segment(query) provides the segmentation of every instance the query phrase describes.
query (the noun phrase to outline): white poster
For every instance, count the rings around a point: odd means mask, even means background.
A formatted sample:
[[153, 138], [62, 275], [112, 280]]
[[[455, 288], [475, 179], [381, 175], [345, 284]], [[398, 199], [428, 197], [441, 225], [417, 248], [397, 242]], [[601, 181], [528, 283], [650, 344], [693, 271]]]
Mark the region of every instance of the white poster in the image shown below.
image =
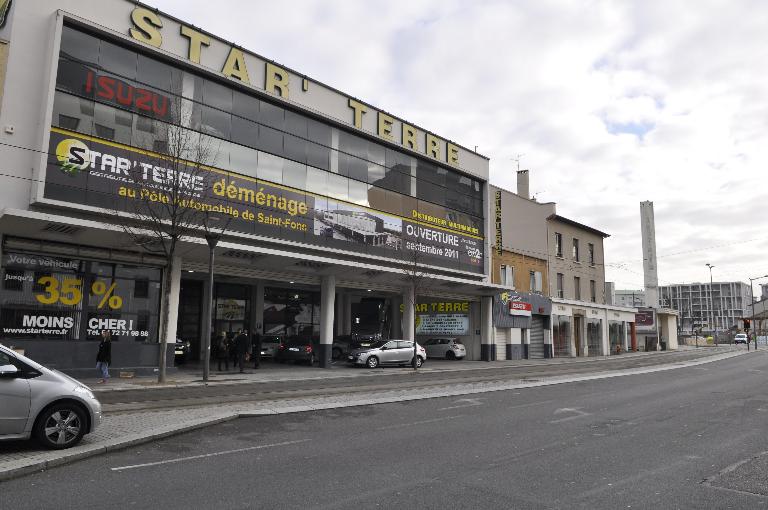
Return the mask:
[[416, 320], [416, 334], [421, 335], [443, 335], [460, 336], [468, 334], [469, 326], [469, 316], [466, 314], [437, 314], [435, 315], [417, 315]]

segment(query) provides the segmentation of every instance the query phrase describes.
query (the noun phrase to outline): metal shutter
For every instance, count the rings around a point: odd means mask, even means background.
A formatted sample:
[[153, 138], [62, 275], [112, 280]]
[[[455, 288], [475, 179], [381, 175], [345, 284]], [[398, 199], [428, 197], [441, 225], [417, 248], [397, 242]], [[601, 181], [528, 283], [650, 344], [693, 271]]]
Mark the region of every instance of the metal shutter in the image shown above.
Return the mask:
[[496, 360], [506, 360], [506, 344], [509, 342], [511, 329], [509, 328], [496, 328]]
[[532, 318], [532, 322], [529, 335], [530, 341], [528, 352], [529, 359], [543, 359], [545, 350], [544, 341], [543, 321], [541, 317], [533, 314]]

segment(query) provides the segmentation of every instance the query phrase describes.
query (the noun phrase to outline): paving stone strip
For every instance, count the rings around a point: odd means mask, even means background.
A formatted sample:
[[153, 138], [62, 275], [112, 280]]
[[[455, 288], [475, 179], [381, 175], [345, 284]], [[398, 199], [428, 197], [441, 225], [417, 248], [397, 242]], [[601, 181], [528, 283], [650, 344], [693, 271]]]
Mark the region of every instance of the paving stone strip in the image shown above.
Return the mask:
[[463, 395], [517, 389], [646, 373], [704, 364], [744, 354], [740, 351], [719, 354], [702, 359], [674, 364], [575, 376], [569, 375], [546, 377], [535, 380], [519, 380], [472, 383], [457, 382], [438, 387], [413, 389], [403, 388], [373, 392], [365, 394], [322, 396], [307, 398], [252, 403], [240, 402], [197, 408], [181, 408], [148, 412], [126, 413], [105, 417], [100, 428], [95, 432], [86, 436], [80, 445], [66, 450], [51, 451], [38, 449], [33, 442], [14, 442], [0, 446], [0, 482], [6, 480], [105, 453], [152, 441], [157, 439], [238, 418], [319, 410]]

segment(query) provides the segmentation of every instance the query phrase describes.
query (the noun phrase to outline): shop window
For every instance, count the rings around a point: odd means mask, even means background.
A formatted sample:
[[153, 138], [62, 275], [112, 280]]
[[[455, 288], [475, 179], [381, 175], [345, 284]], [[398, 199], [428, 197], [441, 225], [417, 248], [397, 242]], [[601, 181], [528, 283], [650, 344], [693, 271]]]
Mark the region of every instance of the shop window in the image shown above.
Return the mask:
[[134, 283], [134, 290], [133, 294], [135, 298], [147, 298], [149, 294], [149, 280], [136, 280]]
[[570, 317], [566, 316], [552, 315], [553, 327], [553, 353], [555, 357], [570, 357]]

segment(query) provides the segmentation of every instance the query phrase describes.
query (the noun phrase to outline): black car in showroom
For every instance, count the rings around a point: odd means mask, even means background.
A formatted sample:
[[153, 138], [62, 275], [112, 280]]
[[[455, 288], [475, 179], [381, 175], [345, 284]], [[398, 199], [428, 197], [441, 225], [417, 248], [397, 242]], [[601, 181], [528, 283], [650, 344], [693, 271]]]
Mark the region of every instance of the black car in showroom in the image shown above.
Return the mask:
[[297, 363], [302, 362], [312, 366], [316, 359], [317, 346], [320, 342], [316, 339], [300, 337], [292, 337], [279, 344], [275, 359], [280, 363], [284, 363], [287, 361], [293, 361]]

